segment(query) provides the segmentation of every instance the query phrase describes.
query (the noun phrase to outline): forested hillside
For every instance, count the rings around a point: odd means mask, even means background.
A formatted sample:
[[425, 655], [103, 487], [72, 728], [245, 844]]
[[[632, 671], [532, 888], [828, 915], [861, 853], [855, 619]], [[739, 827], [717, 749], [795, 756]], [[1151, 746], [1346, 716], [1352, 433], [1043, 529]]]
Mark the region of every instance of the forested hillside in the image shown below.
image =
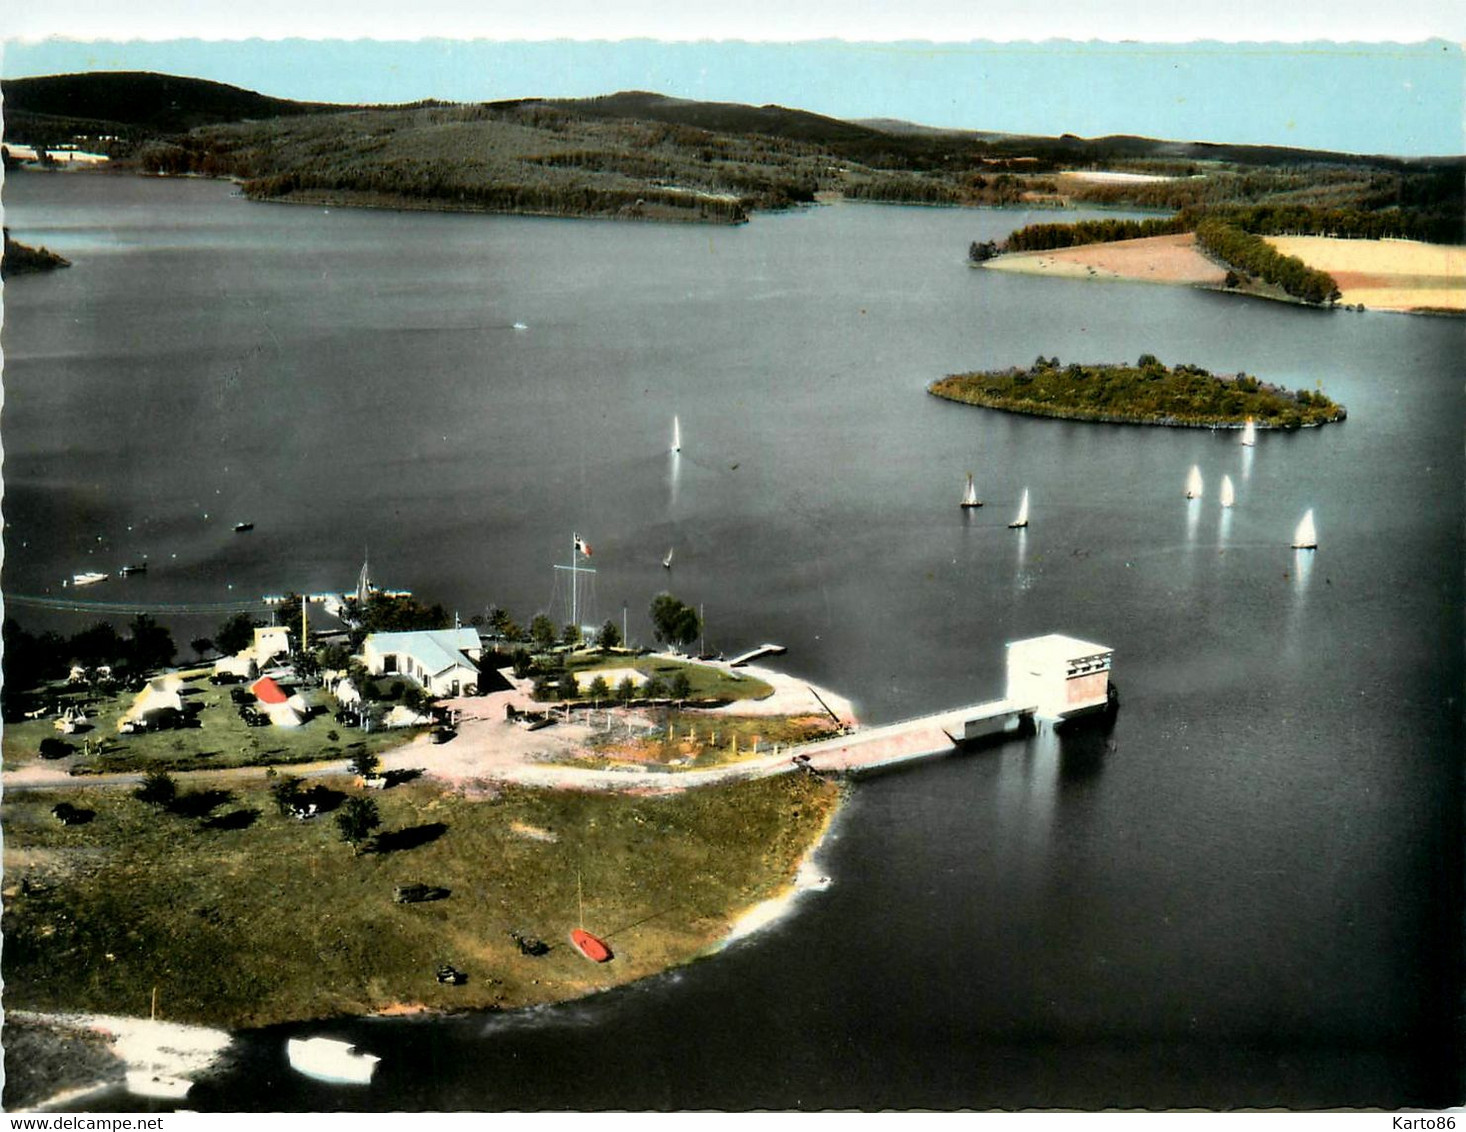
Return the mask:
[[[751, 211], [812, 202], [818, 193], [876, 202], [1064, 208], [1083, 203], [1184, 211], [1189, 229], [1201, 214], [1235, 209], [1228, 222], [1245, 231], [1259, 231], [1261, 210], [1304, 217], [1297, 230], [1336, 229], [1457, 242], [1463, 230], [1461, 181], [1466, 159], [1412, 161], [1250, 146], [1225, 146], [1124, 136], [1039, 138], [925, 128], [901, 122], [848, 122], [785, 107], [696, 102], [636, 91], [578, 100], [522, 100], [469, 104], [429, 102], [393, 107], [350, 107], [295, 103], [215, 83], [164, 75], [99, 73], [6, 81], [5, 141], [52, 147], [83, 143], [116, 157], [121, 167], [148, 173], [196, 173], [239, 178], [253, 198], [406, 207], [739, 222]], [[1091, 169], [1150, 174], [1156, 181], [1092, 182], [1065, 172]]]

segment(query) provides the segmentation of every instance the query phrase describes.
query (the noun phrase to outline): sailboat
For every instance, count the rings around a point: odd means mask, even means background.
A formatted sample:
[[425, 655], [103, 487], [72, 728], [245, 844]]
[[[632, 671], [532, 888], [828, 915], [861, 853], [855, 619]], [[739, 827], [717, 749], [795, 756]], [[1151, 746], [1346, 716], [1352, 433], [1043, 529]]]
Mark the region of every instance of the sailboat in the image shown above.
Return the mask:
[[663, 567], [670, 570], [672, 562], [674, 550], [670, 547], [662, 562]]
[[1009, 525], [1010, 529], [1026, 528], [1029, 521], [1029, 491], [1025, 488], [1017, 515], [1014, 520]]
[[1235, 502], [1235, 493], [1232, 481], [1228, 475], [1223, 475], [1220, 491], [1220, 502], [1222, 507], [1227, 508], [1232, 507]]
[[672, 453], [680, 453], [681, 449], [680, 426], [680, 421], [678, 417], [674, 416], [674, 422], [672, 443], [670, 449]]
[[1188, 476], [1185, 489], [1185, 497], [1189, 499], [1199, 498], [1203, 492], [1203, 480], [1198, 466], [1193, 465]]
[[1253, 418], [1248, 417], [1244, 425], [1241, 440], [1241, 445], [1250, 447], [1255, 445], [1256, 441], [1256, 427]]
[[593, 962], [602, 963], [609, 961], [613, 956], [611, 949], [605, 942], [583, 928], [583, 896], [580, 873], [577, 873], [577, 892], [581, 927], [574, 929], [570, 934], [571, 943], [582, 955]]
[[1313, 510], [1309, 509], [1296, 528], [1292, 543], [1292, 547], [1296, 549], [1317, 549], [1317, 535], [1313, 515]]
[[960, 504], [963, 509], [979, 507], [983, 505], [978, 499], [976, 494], [973, 475], [968, 472], [966, 488]]

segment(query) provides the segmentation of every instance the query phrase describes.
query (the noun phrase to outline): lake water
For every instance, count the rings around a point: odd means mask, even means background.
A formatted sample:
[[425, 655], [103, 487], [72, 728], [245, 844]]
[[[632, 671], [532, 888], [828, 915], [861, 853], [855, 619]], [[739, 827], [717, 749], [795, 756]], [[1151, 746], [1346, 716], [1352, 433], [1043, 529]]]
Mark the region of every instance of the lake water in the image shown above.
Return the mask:
[[[428, 1021], [361, 1021], [241, 1035], [240, 1056], [189, 1098], [195, 1108], [614, 1108], [1438, 1105], [1457, 1098], [1452, 1017], [1460, 995], [1463, 383], [1461, 321], [1311, 310], [1186, 289], [1045, 279], [969, 269], [965, 248], [1028, 221], [1025, 213], [832, 206], [717, 228], [318, 209], [245, 203], [218, 183], [19, 174], [5, 182], [6, 220], [18, 237], [72, 257], [72, 269], [11, 282], [4, 295], [5, 592], [57, 596], [70, 573], [149, 558], [149, 573], [85, 591], [98, 601], [197, 604], [351, 586], [366, 551], [377, 580], [471, 615], [499, 603], [522, 621], [564, 600], [553, 569], [578, 531], [595, 549], [586, 621], [627, 618], [633, 637], [648, 640], [647, 602], [662, 587], [705, 608], [709, 648], [785, 643], [784, 668], [850, 695], [870, 723], [1001, 696], [1005, 641], [1059, 631], [1112, 646], [1123, 705], [1111, 730], [1032, 739], [859, 782], [820, 864], [834, 882], [770, 929], [679, 971], [566, 1007]], [[1077, 425], [997, 414], [936, 401], [924, 386], [946, 372], [1024, 363], [1133, 360], [1142, 353], [1328, 392], [1351, 410], [1347, 423], [1239, 446], [1236, 433]], [[368, 1091], [314, 1086], [285, 1067], [283, 1037], [308, 1030], [356, 1038], [385, 1059]], [[14, 607], [22, 625], [76, 631], [89, 618]], [[1293, 526], [1311, 506], [1320, 530], [1316, 555], [1288, 549]], [[180, 643], [217, 625], [216, 615], [172, 621]], [[956, 506], [969, 470], [987, 506], [965, 515]], [[1024, 487], [1033, 495], [1030, 530], [1006, 530]], [[1201, 501], [1181, 498], [1192, 463], [1207, 477]], [[1215, 502], [1223, 472], [1238, 485], [1235, 510]], [[682, 455], [668, 453], [673, 416], [681, 419]]]

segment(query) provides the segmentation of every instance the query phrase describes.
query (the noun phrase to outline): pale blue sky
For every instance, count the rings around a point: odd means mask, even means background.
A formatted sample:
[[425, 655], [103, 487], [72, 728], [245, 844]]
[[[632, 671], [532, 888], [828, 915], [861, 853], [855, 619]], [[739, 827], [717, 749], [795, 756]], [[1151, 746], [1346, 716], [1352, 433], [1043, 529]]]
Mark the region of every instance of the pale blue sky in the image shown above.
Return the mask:
[[[384, 0], [306, 4], [272, 0], [226, 6], [214, 0], [151, 0], [125, 7], [86, 0], [57, 0], [9, 18], [0, 70], [6, 77], [96, 69], [143, 69], [210, 78], [285, 97], [340, 102], [397, 102], [429, 97], [468, 101], [528, 96], [585, 96], [636, 87], [684, 97], [794, 106], [840, 117], [896, 117], [934, 125], [1040, 134], [1136, 133], [1182, 140], [1244, 142], [1408, 155], [1463, 153], [1463, 52], [1466, 5], [1409, 0], [1389, 6], [1345, 0], [1330, 5], [1239, 0], [1198, 11], [1160, 0], [1054, 0], [1043, 7], [1018, 0], [806, 3], [748, 0], [736, 6], [634, 4], [627, 0], [564, 0], [551, 12], [528, 13], [523, 3], [443, 2], [412, 13]], [[990, 42], [1025, 37], [1102, 35], [1111, 42]], [[1174, 42], [1209, 34], [1231, 42]], [[279, 39], [331, 35], [401, 38]], [[170, 34], [230, 37], [226, 40], [169, 38]], [[1432, 42], [1384, 41], [1444, 35]], [[593, 40], [594, 35], [660, 37]], [[696, 35], [743, 37], [698, 42]], [[1322, 36], [1333, 42], [1281, 42]], [[1147, 42], [1112, 42], [1127, 35]]]

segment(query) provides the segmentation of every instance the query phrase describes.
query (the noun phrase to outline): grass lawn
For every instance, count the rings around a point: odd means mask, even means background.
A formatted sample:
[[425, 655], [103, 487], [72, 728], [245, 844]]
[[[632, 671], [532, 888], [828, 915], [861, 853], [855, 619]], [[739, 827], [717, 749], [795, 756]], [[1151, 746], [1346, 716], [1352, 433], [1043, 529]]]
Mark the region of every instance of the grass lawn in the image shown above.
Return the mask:
[[686, 672], [691, 689], [690, 699], [728, 701], [762, 698], [772, 694], [773, 688], [765, 681], [689, 660], [676, 659], [661, 655], [605, 654], [596, 652], [571, 654], [566, 663], [567, 670], [577, 673], [632, 668], [649, 679], [655, 677], [668, 686], [679, 672]]
[[[95, 700], [85, 707], [91, 729], [62, 737], [50, 718], [4, 725], [3, 756], [6, 770], [38, 760], [41, 739], [60, 738], [74, 748], [74, 753], [52, 764], [82, 774], [159, 768], [171, 771], [306, 762], [350, 757], [365, 746], [378, 752], [401, 744], [418, 733], [412, 729], [364, 731], [336, 726], [333, 720], [336, 704], [332, 697], [320, 690], [306, 693], [308, 701], [321, 710], [299, 728], [247, 727], [230, 698], [230, 686], [214, 686], [207, 681], [207, 670], [186, 672], [181, 697], [186, 707], [197, 705], [201, 726], [128, 735], [117, 732], [117, 721], [135, 701], [134, 692], [96, 697], [63, 691], [55, 697], [62, 704]], [[88, 757], [84, 752], [87, 739], [101, 751]]]
[[[376, 845], [356, 856], [329, 814], [303, 823], [277, 812], [265, 779], [181, 806], [193, 816], [158, 811], [120, 789], [85, 787], [8, 794], [4, 800], [4, 975], [7, 1007], [51, 1012], [83, 1010], [146, 1016], [156, 986], [160, 1018], [233, 1027], [384, 1010], [407, 1004], [439, 1009], [508, 1007], [574, 997], [686, 962], [725, 934], [737, 914], [783, 888], [837, 804], [840, 787], [810, 775], [787, 775], [664, 796], [646, 797], [512, 788], [490, 797], [445, 793], [427, 781], [371, 792], [383, 819]], [[616, 958], [594, 966], [569, 947], [566, 934], [578, 924], [577, 876], [584, 891], [584, 927], [607, 939]], [[393, 903], [394, 886], [415, 883], [448, 889], [446, 898], [418, 904]], [[510, 931], [541, 938], [551, 949], [540, 958], [522, 954]], [[91, 815], [82, 824], [62, 825], [50, 812], [62, 800]], [[469, 975], [465, 986], [439, 985], [434, 969], [447, 962]], [[353, 790], [345, 776], [324, 784], [344, 794]]]

